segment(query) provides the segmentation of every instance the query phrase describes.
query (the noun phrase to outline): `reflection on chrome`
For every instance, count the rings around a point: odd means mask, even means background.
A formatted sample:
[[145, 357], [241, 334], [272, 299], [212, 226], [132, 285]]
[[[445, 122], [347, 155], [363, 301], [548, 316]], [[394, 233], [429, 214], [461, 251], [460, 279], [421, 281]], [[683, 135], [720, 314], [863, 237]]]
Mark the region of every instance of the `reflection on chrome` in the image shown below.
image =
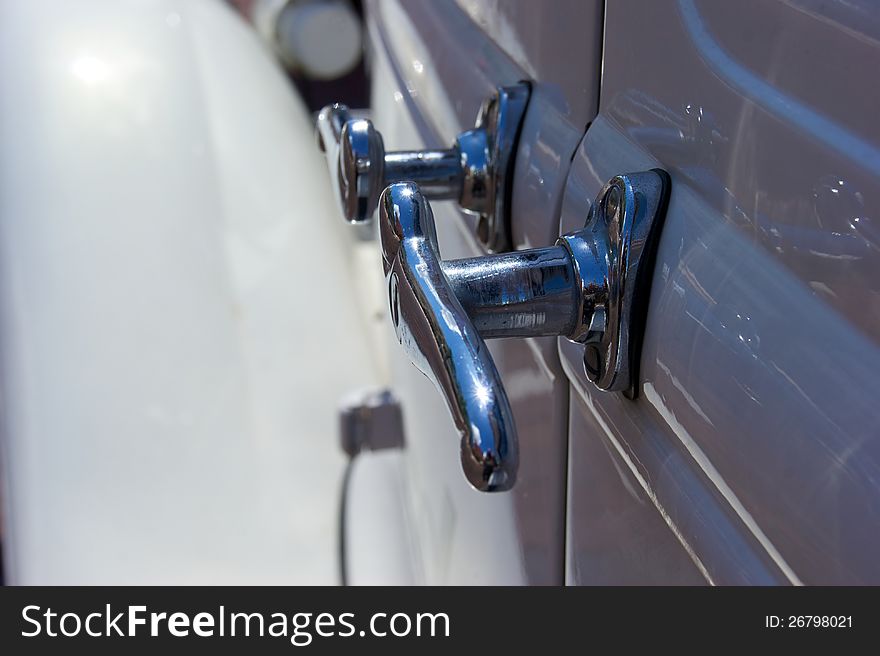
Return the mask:
[[480, 491], [508, 490], [515, 482], [518, 463], [517, 436], [508, 398], [484, 339], [507, 337], [563, 336], [584, 345], [584, 365], [588, 378], [601, 390], [635, 394], [637, 365], [650, 276], [639, 272], [643, 264], [650, 261], [668, 190], [668, 178], [661, 170], [616, 176], [604, 188], [593, 205], [585, 229], [561, 236], [555, 246], [444, 262], [440, 258], [431, 207], [414, 182], [394, 183], [384, 190], [379, 201], [381, 245], [390, 298], [391, 318], [399, 340], [412, 360], [441, 390], [462, 437], [461, 457], [466, 479]]
[[[456, 200], [463, 210], [479, 216], [478, 237], [492, 252], [510, 248], [509, 223], [506, 188], [512, 169], [511, 154], [516, 152], [515, 142], [529, 96], [529, 85], [522, 83], [511, 87], [500, 87], [480, 110], [473, 130], [462, 132], [450, 149], [386, 152], [382, 137], [369, 120], [352, 118], [347, 107], [337, 104], [326, 106], [319, 114], [317, 125], [320, 144], [325, 153], [342, 215], [350, 223], [368, 223], [376, 208], [379, 194], [387, 185], [400, 181], [417, 182], [424, 197], [435, 200]], [[416, 60], [413, 65], [417, 73], [422, 71], [422, 63]]]

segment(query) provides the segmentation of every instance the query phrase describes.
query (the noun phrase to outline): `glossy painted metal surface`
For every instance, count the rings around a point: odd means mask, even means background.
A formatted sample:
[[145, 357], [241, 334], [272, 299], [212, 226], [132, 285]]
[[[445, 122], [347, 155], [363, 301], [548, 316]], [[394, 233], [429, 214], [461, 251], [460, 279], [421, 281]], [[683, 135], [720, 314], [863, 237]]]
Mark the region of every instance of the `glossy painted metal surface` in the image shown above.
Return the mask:
[[335, 560], [338, 491], [345, 460], [335, 445], [335, 402], [351, 386], [379, 384], [349, 267], [343, 227], [329, 219], [336, 214], [321, 158], [314, 148], [311, 117], [253, 32], [222, 3], [202, 0], [163, 0], [144, 2], [32, 0], [0, 3], [0, 384], [3, 400], [0, 422], [5, 572], [7, 582], [26, 584], [332, 583], [339, 580]]
[[[570, 2], [562, 28], [576, 30], [579, 38], [566, 40], [566, 53], [581, 64], [577, 67], [553, 65], [551, 57], [514, 61], [464, 11], [445, 2], [367, 2], [372, 49], [373, 94], [370, 114], [388, 148], [444, 147], [452, 136], [470, 128], [481, 102], [499, 85], [510, 85], [524, 79], [534, 80], [515, 166], [511, 217], [515, 246], [547, 246], [557, 241], [558, 191], [562, 189], [569, 163], [586, 126], [597, 111], [601, 24], [601, 8], [598, 2]], [[388, 327], [391, 376], [402, 402], [408, 439], [404, 475], [410, 523], [421, 555], [421, 583], [560, 583], [563, 579], [565, 481], [568, 383], [559, 368], [554, 338], [495, 340], [488, 345], [505, 386], [521, 436], [518, 484], [510, 494], [482, 495], [462, 484], [456, 432], [444, 403], [432, 385], [400, 353], [392, 331]], [[448, 257], [459, 258], [486, 254], [476, 238], [476, 218], [458, 211], [452, 203], [433, 203], [440, 248]], [[523, 10], [522, 26], [545, 22], [551, 18], [539, 3], [517, 2]], [[473, 559], [475, 545], [492, 544], [493, 559]], [[556, 34], [545, 44], [558, 43]]]
[[509, 189], [518, 134], [529, 97], [528, 84], [500, 87], [483, 103], [473, 129], [460, 133], [450, 149], [386, 152], [381, 135], [368, 119], [352, 119], [347, 106], [336, 104], [322, 108], [317, 120], [318, 145], [325, 151], [331, 176], [338, 190], [338, 198], [344, 218], [351, 223], [362, 223], [370, 220], [376, 208], [380, 191], [394, 182], [415, 182], [427, 198], [438, 200], [455, 199], [463, 210], [478, 216], [477, 235], [490, 250], [503, 250], [510, 247]]
[[[500, 86], [512, 85], [524, 80], [532, 81], [528, 113], [522, 126], [512, 186], [511, 225], [514, 247], [548, 246], [556, 241], [559, 204], [569, 164], [586, 128], [598, 110], [603, 4], [600, 0], [555, 0], [553, 12], [534, 0], [507, 0], [503, 3], [461, 0], [454, 4], [424, 0], [366, 0], [371, 17], [381, 28], [383, 38], [373, 44], [395, 63], [396, 90], [389, 91], [399, 112], [401, 103], [414, 116], [420, 132], [432, 147], [446, 143], [450, 136], [471, 128], [475, 110]], [[472, 226], [476, 219], [463, 217]], [[389, 126], [381, 127], [387, 138]]]
[[433, 381], [442, 392], [461, 436], [461, 462], [466, 479], [479, 491], [506, 491], [515, 484], [518, 465], [518, 450], [515, 426], [507, 397], [497, 370], [485, 345], [462, 307], [442, 270], [431, 208], [414, 183], [396, 183], [383, 190], [379, 205], [383, 265], [388, 283], [391, 321], [399, 340], [418, 368]]
[[[873, 3], [679, 2], [646, 3], [625, 1], [608, 3], [601, 111], [575, 158], [563, 205], [562, 226], [575, 225], [589, 210], [587, 201], [614, 170], [662, 166], [672, 175], [673, 191], [660, 244], [642, 355], [639, 397], [635, 402], [592, 392], [581, 369], [578, 350], [560, 340], [560, 353], [572, 385], [572, 427], [570, 464], [568, 582], [585, 583], [610, 580], [592, 564], [608, 558], [620, 543], [599, 545], [594, 536], [610, 526], [607, 511], [595, 503], [595, 490], [624, 486], [639, 503], [651, 503], [663, 522], [616, 527], [630, 538], [625, 558], [617, 558], [617, 581], [644, 567], [645, 576], [686, 554], [705, 581], [716, 583], [877, 583], [880, 579], [880, 439], [880, 411], [874, 391], [880, 382], [877, 300], [880, 262], [873, 222], [880, 211], [880, 128], [875, 119], [880, 89], [850, 82], [880, 65], [880, 31]], [[597, 439], [613, 458], [614, 470], [597, 463]]]
[[416, 541], [407, 508], [406, 465], [405, 452], [398, 448], [378, 451], [364, 451], [351, 461], [343, 492], [341, 526], [341, 552], [343, 579], [344, 585], [413, 585], [423, 581], [419, 547]]
[[[639, 465], [625, 449], [604, 438], [610, 427], [574, 394], [569, 409], [572, 449], [568, 472], [569, 500], [566, 537], [567, 559], [566, 582], [570, 584], [617, 585], [706, 585], [704, 574], [667, 524], [668, 515], [658, 511], [652, 486], [641, 485]], [[619, 394], [614, 396], [621, 403], [633, 404]], [[673, 481], [662, 481], [654, 486], [674, 485]], [[581, 384], [585, 388], [593, 389], [584, 377]], [[574, 358], [571, 366], [578, 366]]]

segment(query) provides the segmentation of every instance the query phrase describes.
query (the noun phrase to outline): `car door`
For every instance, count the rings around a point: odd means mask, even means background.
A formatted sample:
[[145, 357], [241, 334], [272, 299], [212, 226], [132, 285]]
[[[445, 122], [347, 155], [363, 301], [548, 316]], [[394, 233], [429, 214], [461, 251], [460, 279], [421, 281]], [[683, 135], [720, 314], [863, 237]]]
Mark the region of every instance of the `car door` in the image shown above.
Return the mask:
[[[597, 113], [602, 3], [565, 0], [548, 13], [541, 4], [523, 0], [500, 4], [474, 1], [450, 2], [382, 0], [368, 4], [372, 85], [371, 116], [388, 150], [448, 146], [458, 133], [472, 128], [481, 102], [499, 86], [531, 80], [532, 92], [521, 133], [513, 191], [512, 227], [517, 247], [546, 245], [555, 241], [560, 201], [570, 162], [587, 125]], [[376, 580], [364, 572], [381, 570], [397, 581], [432, 583], [562, 583], [564, 576], [565, 492], [568, 421], [568, 384], [559, 366], [555, 339], [503, 340], [489, 346], [503, 377], [520, 433], [521, 461], [519, 481], [511, 493], [483, 494], [469, 487], [461, 471], [458, 434], [442, 398], [432, 384], [413, 367], [395, 342], [393, 330], [385, 325], [390, 383], [402, 404], [407, 447], [380, 478], [400, 480], [403, 520], [390, 522], [379, 513], [372, 525], [409, 526], [413, 571], [403, 576], [394, 573], [402, 558], [390, 557], [387, 568], [368, 558], [369, 565], [354, 567], [352, 559], [362, 558], [366, 549], [349, 542], [348, 582]], [[446, 259], [486, 254], [476, 237], [475, 218], [460, 211], [454, 202], [433, 202], [441, 251]], [[376, 498], [353, 490], [367, 488], [366, 453], [349, 483], [347, 518], [363, 517], [373, 511], [358, 499]], [[395, 549], [373, 546], [372, 554]], [[568, 44], [564, 50], [558, 47], [560, 38]]]
[[880, 200], [880, 88], [869, 81], [880, 64], [880, 17], [873, 3], [754, 0], [732, 3], [689, 0], [646, 2], [622, 0], [607, 3], [600, 110], [574, 157], [561, 212], [562, 229], [580, 227], [591, 200], [609, 176], [659, 166], [671, 174], [672, 190], [655, 265], [636, 400], [598, 391], [586, 381], [581, 347], [559, 339], [559, 355], [570, 384], [566, 575], [567, 583], [691, 582], [769, 584], [877, 583], [880, 579], [880, 407], [877, 402], [880, 365], [880, 299], [877, 219]]

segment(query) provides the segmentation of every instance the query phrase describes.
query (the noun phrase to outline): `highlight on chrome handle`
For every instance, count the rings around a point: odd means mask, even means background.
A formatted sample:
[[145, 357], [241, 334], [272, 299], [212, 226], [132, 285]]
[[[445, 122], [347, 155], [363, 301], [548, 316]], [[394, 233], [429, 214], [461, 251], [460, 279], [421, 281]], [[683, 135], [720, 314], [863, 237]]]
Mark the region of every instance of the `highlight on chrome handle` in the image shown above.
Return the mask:
[[379, 203], [380, 222], [379, 231], [392, 320], [398, 339], [415, 365], [429, 377], [442, 392], [461, 436], [461, 460], [467, 480], [480, 491], [508, 490], [515, 482], [518, 460], [516, 428], [503, 384], [484, 340], [505, 337], [561, 336], [584, 345], [584, 365], [587, 376], [599, 390], [623, 392], [632, 398], [636, 396], [641, 339], [648, 302], [653, 255], [669, 191], [669, 178], [664, 171], [654, 170], [616, 176], [607, 183], [592, 206], [584, 229], [561, 236], [554, 246], [443, 262], [439, 252], [431, 207], [414, 182], [395, 183], [383, 190]]
[[463, 210], [479, 216], [477, 228], [478, 237], [490, 251], [501, 251], [510, 248], [508, 195], [505, 190], [511, 179], [519, 129], [529, 97], [529, 85], [522, 83], [500, 88], [482, 105], [473, 130], [462, 132], [451, 147], [445, 150], [385, 151], [382, 137], [367, 118], [353, 118], [345, 105], [329, 105], [319, 112], [317, 127], [319, 144], [325, 153], [342, 215], [349, 223], [363, 223], [369, 221], [377, 205], [379, 194], [387, 185], [402, 181], [417, 182], [424, 197], [434, 200], [456, 200]]
[[392, 319], [398, 338], [417, 367], [441, 389], [461, 436], [461, 462], [467, 480], [480, 491], [500, 491], [509, 489], [515, 482], [518, 463], [517, 437], [511, 409], [499, 375], [489, 352], [442, 270], [431, 208], [415, 183], [395, 183], [384, 190], [379, 203], [381, 245]]

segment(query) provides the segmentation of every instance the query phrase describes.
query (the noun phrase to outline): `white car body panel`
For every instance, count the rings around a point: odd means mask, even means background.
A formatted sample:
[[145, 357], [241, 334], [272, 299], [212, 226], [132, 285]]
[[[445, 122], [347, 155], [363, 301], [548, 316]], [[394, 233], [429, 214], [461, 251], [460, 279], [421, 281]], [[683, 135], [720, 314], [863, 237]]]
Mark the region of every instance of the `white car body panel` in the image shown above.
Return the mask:
[[254, 33], [218, 1], [190, 0], [56, 2], [30, 0], [1, 5], [0, 16], [0, 423], [2, 442], [5, 572], [9, 583], [327, 583], [336, 581], [336, 511], [343, 457], [337, 446], [333, 404], [345, 389], [379, 382], [350, 280], [344, 230], [337, 220], [321, 156], [314, 147], [310, 117]]

